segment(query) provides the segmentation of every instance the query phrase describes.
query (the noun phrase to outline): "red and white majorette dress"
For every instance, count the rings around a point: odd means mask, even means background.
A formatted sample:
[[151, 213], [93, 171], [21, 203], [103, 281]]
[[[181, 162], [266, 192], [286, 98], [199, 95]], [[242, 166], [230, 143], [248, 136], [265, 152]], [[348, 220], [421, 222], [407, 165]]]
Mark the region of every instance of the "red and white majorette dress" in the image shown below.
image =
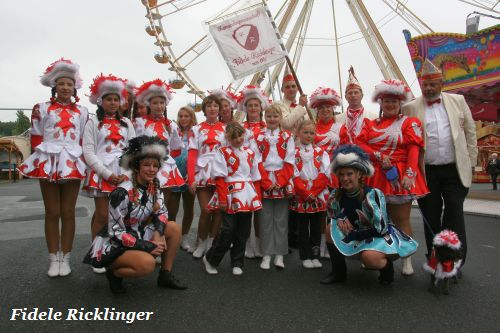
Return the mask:
[[31, 146], [33, 154], [26, 159], [18, 168], [19, 172], [28, 177], [42, 179], [53, 182], [60, 182], [66, 180], [80, 180], [85, 178], [86, 165], [82, 158], [82, 147], [81, 145], [85, 124], [88, 118], [88, 112], [86, 107], [74, 103], [64, 104], [56, 102], [46, 102], [35, 105], [32, 112], [31, 121], [32, 122], [30, 131], [31, 137]]
[[370, 119], [366, 117], [364, 107], [354, 110], [348, 107], [347, 111], [345, 115], [345, 123], [341, 125], [340, 132], [340, 145], [347, 144], [355, 144], [357, 136], [361, 133], [362, 129], [368, 126], [369, 127], [371, 123]]
[[188, 183], [191, 184], [196, 181], [198, 187], [202, 187], [212, 185], [216, 185], [211, 175], [211, 169], [213, 164], [213, 160], [219, 147], [227, 146], [224, 133], [225, 125], [221, 122], [216, 122], [212, 124], [205, 121], [200, 124], [193, 126], [188, 135]]
[[266, 129], [267, 126], [265, 122], [264, 121], [260, 121], [254, 122], [245, 121], [243, 124], [243, 127], [252, 131], [254, 138], [255, 138]]
[[164, 117], [155, 118], [149, 115], [135, 119], [134, 124], [137, 136], [145, 135], [151, 137], [157, 137], [167, 142], [169, 149], [168, 159], [163, 163], [162, 168], [158, 171], [157, 177], [160, 183], [160, 188], [166, 188], [179, 187], [185, 184], [185, 182], [182, 175], [178, 169], [174, 158], [180, 155], [182, 147], [182, 140], [179, 134], [180, 132], [178, 125], [174, 122]]
[[252, 212], [262, 209], [262, 204], [258, 188], [261, 177], [258, 168], [259, 161], [256, 153], [246, 147], [235, 148], [230, 146], [219, 148], [212, 163], [212, 177], [215, 181], [216, 185], [216, 191], [209, 202], [208, 207], [211, 211], [219, 208], [221, 203], [225, 203], [227, 207], [226, 213], [233, 214], [243, 212]]
[[[290, 132], [279, 128], [273, 129], [267, 128], [257, 136], [256, 141], [261, 157], [262, 162], [259, 166], [259, 170], [261, 174], [261, 180], [262, 198], [277, 199], [290, 197], [294, 194], [292, 178], [293, 176], [293, 167], [295, 159], [295, 145], [294, 140]], [[279, 190], [273, 189], [269, 189], [275, 184], [280, 186]]]
[[[423, 173], [419, 169], [418, 162], [420, 151], [424, 146], [423, 132], [419, 119], [400, 115], [389, 118], [385, 117], [372, 121], [372, 126], [364, 128], [358, 137], [358, 143], [363, 149], [369, 153], [374, 163], [375, 171], [373, 176], [367, 179], [367, 185], [381, 190], [385, 194], [387, 203], [403, 203], [420, 198], [429, 193]], [[387, 171], [383, 170], [381, 165], [381, 161], [384, 155], [389, 156], [392, 164], [397, 170], [397, 179], [389, 181], [391, 177], [387, 176]], [[404, 189], [401, 184], [404, 175], [413, 180], [413, 185], [410, 190]]]
[[[336, 149], [340, 142], [340, 130], [343, 124], [335, 122], [334, 117], [332, 119], [326, 122], [319, 120], [316, 125], [316, 133], [314, 141], [315, 145], [323, 149], [327, 154], [330, 159], [333, 158], [333, 151]], [[335, 174], [329, 174], [327, 171], [327, 175], [329, 179], [329, 187], [333, 189], [338, 187], [339, 183], [337, 178]]]
[[307, 145], [299, 144], [295, 149], [295, 161], [293, 183], [294, 181], [295, 196], [290, 202], [290, 209], [299, 213], [314, 213], [322, 211], [326, 211], [329, 192], [328, 187], [328, 178], [330, 159], [326, 151], [321, 148], [311, 144]]
[[101, 197], [109, 195], [117, 186], [108, 182], [109, 176], [123, 174], [119, 161], [123, 153], [123, 149], [127, 147], [129, 140], [135, 137], [135, 132], [131, 121], [127, 118], [121, 116], [121, 120], [129, 127], [124, 127], [114, 115], [110, 117], [105, 116], [101, 122], [95, 117], [90, 118], [86, 125], [83, 140], [83, 148], [85, 160], [88, 166], [87, 176], [82, 187], [82, 194], [91, 197]]

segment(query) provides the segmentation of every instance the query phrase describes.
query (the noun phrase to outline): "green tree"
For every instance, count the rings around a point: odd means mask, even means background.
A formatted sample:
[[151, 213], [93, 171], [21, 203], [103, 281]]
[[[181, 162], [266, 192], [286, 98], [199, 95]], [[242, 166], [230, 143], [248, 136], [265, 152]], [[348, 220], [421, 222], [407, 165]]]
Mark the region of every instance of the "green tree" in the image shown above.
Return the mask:
[[6, 136], [10, 136], [12, 135], [15, 124], [15, 122], [0, 122], [0, 137]]
[[16, 113], [17, 119], [15, 123], [14, 130], [14, 134], [20, 134], [24, 132], [28, 129], [30, 128], [30, 121], [29, 117], [26, 116], [23, 111], [19, 110]]

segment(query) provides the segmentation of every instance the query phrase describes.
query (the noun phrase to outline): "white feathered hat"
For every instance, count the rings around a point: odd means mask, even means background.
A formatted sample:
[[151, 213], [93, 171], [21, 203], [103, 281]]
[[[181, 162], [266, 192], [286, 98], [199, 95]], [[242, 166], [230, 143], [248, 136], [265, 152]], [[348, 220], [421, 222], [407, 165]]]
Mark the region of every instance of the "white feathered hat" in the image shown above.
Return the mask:
[[457, 234], [451, 230], [445, 229], [434, 236], [433, 243], [434, 246], [442, 247], [445, 246], [450, 248], [456, 250], [460, 249], [461, 245], [461, 241], [459, 239]]
[[127, 96], [126, 85], [123, 79], [117, 77], [112, 75], [108, 75], [106, 76], [101, 73], [101, 74], [94, 78], [92, 85], [90, 87], [90, 94], [89, 101], [93, 104], [102, 105], [102, 98], [106, 95], [111, 94], [115, 94], [119, 96], [120, 100], [120, 105], [126, 102]]
[[338, 147], [333, 153], [333, 158], [332, 162], [330, 166], [332, 172], [335, 173], [339, 168], [348, 167], [354, 168], [360, 170], [364, 174], [368, 176], [372, 176], [374, 172], [374, 168], [371, 162], [367, 153], [357, 145], [346, 144]]
[[389, 80], [383, 80], [375, 86], [374, 91], [372, 98], [372, 101], [376, 103], [381, 103], [381, 99], [384, 98], [389, 97], [398, 99], [405, 103], [410, 101], [412, 97], [411, 92], [408, 86], [403, 82], [399, 80], [391, 79]]
[[168, 154], [168, 145], [167, 141], [159, 139], [158, 137], [151, 137], [143, 135], [129, 140], [127, 149], [125, 147], [123, 154], [120, 158], [120, 166], [126, 171], [138, 168], [138, 163], [145, 158], [156, 158], [161, 166]]
[[66, 77], [72, 79], [74, 82], [76, 90], [82, 87], [83, 82], [80, 76], [79, 70], [80, 66], [68, 59], [62, 58], [54, 62], [49, 65], [40, 79], [41, 84], [48, 87], [55, 87], [56, 83], [56, 80], [62, 77]]
[[164, 97], [167, 105], [173, 98], [173, 92], [170, 85], [164, 81], [160, 79], [156, 79], [151, 81], [146, 82], [137, 89], [135, 93], [136, 102], [145, 106], [149, 106], [149, 102], [151, 98], [156, 97]]
[[237, 105], [237, 96], [231, 92], [220, 88], [219, 88], [212, 90], [208, 90], [209, 94], [217, 96], [220, 99], [224, 99], [228, 101], [230, 105], [231, 109], [235, 109]]
[[310, 98], [310, 108], [316, 109], [320, 105], [326, 104], [331, 105], [335, 107], [341, 103], [341, 98], [339, 94], [333, 89], [326, 87], [322, 87], [320, 86], [313, 91]]
[[257, 86], [252, 86], [250, 85], [245, 87], [239, 92], [238, 99], [238, 110], [246, 113], [246, 104], [248, 100], [253, 99], [258, 99], [261, 105], [262, 111], [266, 110], [270, 105], [270, 100], [261, 89]]

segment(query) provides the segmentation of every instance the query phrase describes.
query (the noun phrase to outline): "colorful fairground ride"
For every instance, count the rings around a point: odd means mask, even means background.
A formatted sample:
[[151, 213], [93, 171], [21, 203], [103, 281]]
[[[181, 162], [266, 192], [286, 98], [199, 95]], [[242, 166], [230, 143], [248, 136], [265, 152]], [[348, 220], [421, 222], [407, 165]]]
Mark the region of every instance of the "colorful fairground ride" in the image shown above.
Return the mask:
[[477, 142], [479, 150], [478, 165], [474, 174], [474, 182], [490, 182], [489, 177], [485, 170], [489, 155], [494, 152], [500, 153], [500, 33], [500, 25], [495, 25], [481, 30], [468, 28], [468, 34], [450, 33], [433, 33], [412, 37], [409, 31], [404, 31], [408, 49], [418, 78], [420, 81], [421, 68], [426, 57], [443, 70], [444, 82], [444, 91], [452, 93], [463, 94], [470, 108], [477, 127]]

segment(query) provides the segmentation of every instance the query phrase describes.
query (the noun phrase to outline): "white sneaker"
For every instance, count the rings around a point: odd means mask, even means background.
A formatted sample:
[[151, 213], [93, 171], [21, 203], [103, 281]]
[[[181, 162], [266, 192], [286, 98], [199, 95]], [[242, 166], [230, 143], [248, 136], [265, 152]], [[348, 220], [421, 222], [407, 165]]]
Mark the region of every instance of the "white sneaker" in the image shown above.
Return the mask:
[[93, 272], [97, 274], [104, 274], [106, 272], [106, 268], [104, 267], [100, 268], [94, 267], [92, 267]]
[[204, 240], [200, 239], [198, 245], [196, 249], [193, 253], [193, 257], [198, 258], [198, 259], [204, 257], [202, 256], [206, 253], [207, 249], [208, 238]]
[[253, 247], [251, 243], [251, 239], [249, 238], [246, 243], [245, 253], [245, 257], [249, 259], [251, 259], [255, 258], [255, 255]]
[[314, 266], [311, 260], [309, 259], [305, 259], [307, 260], [303, 260], [302, 263], [303, 267], [307, 269], [311, 269], [315, 267]]
[[59, 275], [62, 276], [66, 276], [70, 274], [71, 272], [70, 263], [71, 253], [69, 252], [65, 254], [64, 254], [61, 252], [59, 252], [60, 257], [59, 268]]
[[181, 244], [181, 248], [184, 250], [189, 251], [191, 247], [188, 241], [188, 239], [187, 235], [183, 235], [182, 238]]
[[260, 268], [264, 270], [268, 270], [270, 269], [270, 265], [271, 257], [269, 255], [265, 255], [264, 257], [263, 255], [262, 261], [260, 265]]
[[60, 271], [59, 258], [59, 252], [55, 253], [49, 253], [49, 269], [47, 273], [49, 277], [55, 277], [59, 276]]
[[216, 268], [217, 267], [212, 266], [208, 261], [206, 258], [206, 256], [203, 256], [203, 260], [202, 258], [205, 268], [206, 272], [211, 275], [219, 274]]
[[263, 257], [261, 250], [261, 247], [259, 238], [256, 237], [255, 239], [254, 248], [254, 253], [255, 257], [259, 258]]
[[242, 275], [243, 274], [243, 270], [239, 267], [233, 267], [232, 270], [232, 274], [236, 276]]
[[413, 275], [414, 273], [414, 271], [412, 265], [411, 257], [401, 258], [402, 264], [402, 275], [409, 276]]
[[322, 264], [318, 259], [314, 259], [311, 261], [314, 268], [322, 268]]
[[283, 257], [283, 255], [276, 255], [274, 261], [274, 265], [278, 268], [280, 269], [284, 269], [285, 267]]

